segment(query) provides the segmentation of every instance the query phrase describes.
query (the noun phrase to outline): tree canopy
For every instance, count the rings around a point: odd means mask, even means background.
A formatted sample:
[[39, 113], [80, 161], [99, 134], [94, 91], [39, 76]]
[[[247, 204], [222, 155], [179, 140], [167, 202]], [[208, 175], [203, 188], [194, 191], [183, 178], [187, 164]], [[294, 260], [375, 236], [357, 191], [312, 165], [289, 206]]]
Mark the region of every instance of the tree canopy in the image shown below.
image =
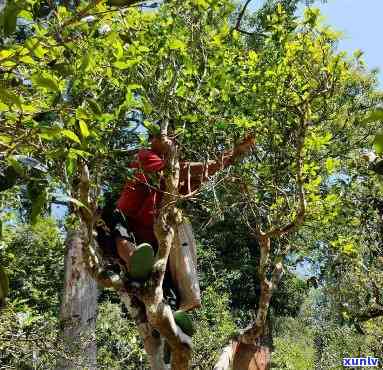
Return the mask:
[[[135, 326], [118, 304], [138, 296], [148, 321], [170, 345], [173, 369], [210, 368], [224, 359], [218, 355], [227, 343], [258, 344], [275, 337], [275, 362], [279, 368], [308, 369], [336, 357], [340, 368], [342, 353], [357, 351], [352, 345], [337, 343], [336, 332], [356, 338], [362, 349], [381, 357], [380, 327], [383, 313], [382, 246], [383, 204], [383, 174], [382, 93], [377, 87], [376, 75], [368, 70], [359, 52], [351, 56], [337, 49], [339, 33], [320, 23], [320, 10], [308, 6], [302, 16], [296, 16], [297, 1], [267, 1], [256, 12], [228, 0], [167, 1], [162, 3], [111, 0], [89, 2], [7, 0], [0, 9], [0, 217], [1, 225], [0, 304], [5, 305], [5, 277], [11, 281], [8, 304], [0, 313], [5, 335], [16, 341], [15, 331], [32, 329], [35, 336], [41, 315], [46, 315], [53, 334], [37, 356], [31, 347], [4, 346], [4, 362], [18, 367], [38, 360], [44, 368], [58, 354], [51, 349], [59, 342], [59, 297], [54, 293], [61, 289], [64, 253], [63, 240], [73, 230], [80, 230], [86, 268], [97, 282], [107, 266], [94, 240], [94, 229], [102, 207], [112, 204], [132, 172], [128, 167], [139, 147], [148, 147], [148, 133], [157, 133], [166, 147], [164, 179], [166, 186], [155, 230], [159, 245], [156, 268], [148, 285], [139, 291], [132, 285], [122, 292], [120, 280], [101, 294], [97, 333], [100, 366], [131, 369], [145, 366]], [[158, 297], [180, 210], [185, 210], [195, 229], [198, 242], [199, 269], [204, 296], [202, 309], [193, 316], [198, 321], [192, 358], [188, 337], [176, 330], [174, 320]], [[233, 149], [245, 137], [255, 140], [255, 146], [229, 167], [209, 177], [205, 185], [182, 196], [178, 191], [180, 161], [209, 163]], [[54, 204], [64, 205], [67, 215], [61, 217], [61, 231], [48, 217]], [[306, 353], [290, 344], [297, 335]], [[18, 325], [10, 325], [16, 316]]]

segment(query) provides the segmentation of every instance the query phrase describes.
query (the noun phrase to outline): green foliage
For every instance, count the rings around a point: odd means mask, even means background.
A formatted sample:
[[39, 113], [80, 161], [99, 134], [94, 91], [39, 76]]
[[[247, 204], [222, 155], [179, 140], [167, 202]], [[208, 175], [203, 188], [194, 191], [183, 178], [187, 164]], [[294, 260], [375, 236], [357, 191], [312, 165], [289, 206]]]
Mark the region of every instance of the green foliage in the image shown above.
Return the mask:
[[2, 309], [0, 317], [0, 362], [2, 365], [12, 369], [31, 369], [36, 368], [53, 369], [56, 359], [63, 353], [63, 348], [58, 337], [58, 328], [57, 321], [51, 312], [45, 313], [41, 313], [29, 307], [25, 301], [19, 299], [8, 303], [6, 308]]
[[277, 320], [274, 326], [275, 334], [274, 340], [275, 352], [273, 353], [272, 364], [272, 368], [283, 370], [281, 369], [298, 370], [315, 370], [315, 349], [313, 341], [313, 332], [307, 325], [298, 319], [290, 318], [287, 317], [282, 319]]
[[373, 145], [374, 145], [374, 148], [377, 154], [382, 154], [383, 152], [383, 134], [377, 134], [375, 137]]
[[[241, 325], [252, 316], [259, 297], [259, 247], [247, 225], [256, 225], [265, 230], [283, 226], [296, 219], [301, 189], [305, 194], [306, 208], [305, 223], [296, 235], [273, 240], [270, 266], [277, 261], [292, 265], [290, 253], [302, 259], [312, 258], [328, 289], [328, 302], [322, 296], [321, 303], [338, 316], [338, 333], [350, 333], [341, 324], [349, 323], [373, 302], [371, 280], [381, 287], [380, 238], [372, 200], [383, 197], [381, 181], [358, 159], [365, 146], [382, 154], [380, 130], [382, 95], [375, 91], [375, 77], [367, 73], [358, 55], [352, 59], [334, 49], [340, 34], [321, 25], [318, 9], [309, 8], [301, 20], [293, 15], [298, 2], [293, 0], [267, 1], [246, 23], [257, 32], [249, 37], [231, 31], [235, 7], [229, 0], [166, 2], [155, 11], [141, 11], [136, 7], [127, 7], [121, 12], [110, 11], [109, 6], [122, 7], [125, 1], [97, 2], [87, 10], [84, 2], [73, 8], [58, 4], [48, 19], [49, 8], [46, 3], [9, 1], [0, 16], [2, 85], [0, 89], [0, 149], [6, 161], [1, 163], [0, 184], [2, 208], [15, 207], [28, 196], [21, 208], [37, 225], [6, 229], [1, 254], [11, 281], [10, 303], [16, 312], [6, 316], [8, 333], [17, 332], [25, 320], [37, 332], [44, 311], [52, 316], [57, 314], [62, 270], [63, 249], [59, 234], [52, 222], [38, 218], [50, 200], [49, 187], [60, 188], [73, 209], [84, 208], [91, 214], [106, 197], [105, 192], [118, 193], [127, 175], [127, 168], [131, 158], [126, 151], [146, 144], [142, 127], [155, 132], [158, 121], [169, 120], [170, 135], [176, 137], [182, 160], [208, 160], [229, 147], [247, 132], [256, 136], [257, 146], [247, 159], [215, 177], [198, 197], [196, 206], [189, 206], [199, 227], [201, 273], [205, 307], [197, 313], [198, 327], [194, 363], [208, 369], [234, 329], [232, 314]], [[135, 369], [146, 366], [134, 327], [113, 303], [103, 303], [98, 325], [99, 361], [104, 367]], [[312, 332], [303, 330], [300, 321], [288, 321], [277, 334], [276, 361], [281, 368], [312, 368], [313, 355]], [[307, 288], [289, 273], [281, 283], [272, 303], [275, 315], [297, 315]], [[86, 162], [89, 168], [92, 208], [80, 201], [78, 188], [81, 165]], [[50, 170], [39, 174], [19, 167], [16, 155], [32, 157]], [[336, 337], [329, 337], [324, 362], [336, 353], [336, 360], [345, 346], [355, 349], [350, 342], [340, 343]], [[33, 25], [24, 29], [17, 25], [17, 17], [32, 20]], [[12, 326], [12, 321], [20, 311], [25, 317]], [[83, 9], [93, 20], [76, 17]], [[297, 154], [301, 139], [303, 149]], [[53, 328], [51, 342], [56, 332]]]
[[[146, 369], [148, 365], [143, 350], [141, 340], [133, 323], [126, 314], [121, 311], [120, 305], [105, 300], [100, 306], [97, 325], [98, 363], [100, 367], [119, 369]], [[210, 286], [203, 293], [203, 308], [192, 314], [196, 332], [193, 338], [193, 345], [195, 349], [193, 357], [193, 365], [203, 369], [212, 367], [216, 360], [221, 350], [235, 330], [235, 325], [229, 309], [229, 301], [226, 294], [222, 294], [216, 286]]]
[[59, 329], [57, 320], [59, 309], [59, 296], [62, 288], [63, 270], [63, 246], [60, 234], [56, 224], [51, 219], [40, 219], [34, 226], [26, 225], [12, 226], [12, 224], [5, 224], [2, 245], [0, 252], [0, 264], [5, 267], [9, 278], [10, 292], [7, 305], [0, 313], [0, 362], [16, 369], [39, 367], [51, 369], [59, 354], [63, 353], [62, 345], [59, 340]]
[[193, 337], [194, 352], [193, 353], [193, 364], [202, 369], [212, 368], [222, 349], [227, 343], [231, 335], [235, 333], [236, 328], [229, 306], [229, 299], [227, 294], [225, 294], [219, 286], [213, 285], [204, 290], [202, 296], [202, 308], [195, 312], [193, 316], [195, 320], [196, 333]]
[[139, 336], [136, 328], [134, 324], [121, 310], [121, 305], [105, 301], [99, 307], [97, 322], [97, 344], [98, 348], [97, 359], [99, 368], [122, 370], [123, 369], [131, 370], [142, 369], [147, 369], [148, 365], [144, 354], [142, 342]]
[[7, 231], [4, 237], [4, 247], [1, 251], [2, 262], [8, 272], [10, 283], [10, 295], [9, 297], [11, 301], [21, 301], [31, 309], [35, 310], [41, 314], [50, 312], [57, 315], [59, 310], [59, 298], [62, 287], [64, 250], [63, 241], [56, 224], [51, 219], [40, 219], [35, 226], [18, 226], [14, 228], [7, 227]]
[[299, 315], [299, 311], [302, 304], [308, 292], [308, 288], [307, 283], [299, 278], [292, 274], [286, 274], [282, 279], [275, 293], [272, 298], [271, 305], [273, 310], [273, 314], [280, 316], [291, 316], [295, 317]]
[[185, 333], [191, 337], [195, 334], [195, 329], [192, 321], [189, 314], [183, 311], [179, 310], [174, 312], [173, 316], [176, 323], [182, 330]]
[[369, 325], [371, 329], [366, 335], [357, 334], [353, 328], [349, 327], [338, 327], [334, 325], [333, 326], [322, 331], [320, 335], [321, 344], [323, 347], [320, 354], [319, 366], [324, 366], [327, 368], [336, 370], [345, 369], [342, 365], [342, 359], [345, 357], [360, 357], [375, 356], [380, 358], [382, 351], [382, 346], [380, 341], [382, 337], [381, 324], [381, 320], [377, 322]]

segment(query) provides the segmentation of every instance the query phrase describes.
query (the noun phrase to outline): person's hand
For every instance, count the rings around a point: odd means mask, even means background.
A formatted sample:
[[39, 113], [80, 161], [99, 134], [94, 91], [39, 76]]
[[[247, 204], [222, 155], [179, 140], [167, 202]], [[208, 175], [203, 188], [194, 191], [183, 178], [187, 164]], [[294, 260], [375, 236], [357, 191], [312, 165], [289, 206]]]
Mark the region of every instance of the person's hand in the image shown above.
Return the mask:
[[255, 140], [254, 136], [251, 134], [247, 136], [246, 136], [241, 143], [234, 147], [234, 156], [237, 156], [245, 153], [249, 151], [252, 146], [254, 146], [256, 141]]

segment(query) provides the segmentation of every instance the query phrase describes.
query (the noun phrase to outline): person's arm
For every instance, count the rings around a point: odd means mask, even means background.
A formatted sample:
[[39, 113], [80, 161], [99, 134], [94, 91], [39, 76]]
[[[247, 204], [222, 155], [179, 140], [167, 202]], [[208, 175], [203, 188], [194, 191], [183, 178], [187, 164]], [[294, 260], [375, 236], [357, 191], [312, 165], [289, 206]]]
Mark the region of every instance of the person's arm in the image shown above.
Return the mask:
[[186, 194], [199, 188], [202, 183], [207, 180], [208, 177], [234, 163], [235, 160], [247, 152], [255, 144], [255, 140], [252, 136], [248, 136], [232, 150], [224, 152], [218, 159], [209, 161], [205, 163], [201, 162], [180, 162], [180, 194]]

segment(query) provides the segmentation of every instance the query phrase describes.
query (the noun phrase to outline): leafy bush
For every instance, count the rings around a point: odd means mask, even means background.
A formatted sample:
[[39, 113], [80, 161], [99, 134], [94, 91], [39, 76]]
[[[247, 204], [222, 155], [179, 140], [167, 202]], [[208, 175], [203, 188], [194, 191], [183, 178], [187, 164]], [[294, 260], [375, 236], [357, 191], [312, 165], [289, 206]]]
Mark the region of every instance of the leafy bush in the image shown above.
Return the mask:
[[230, 337], [234, 332], [236, 328], [235, 324], [230, 312], [229, 306], [230, 302], [227, 294], [222, 292], [217, 286], [210, 286], [203, 292], [202, 299], [202, 308], [198, 310], [194, 313], [194, 317], [197, 331], [193, 339], [194, 348], [193, 355], [193, 369], [208, 369], [212, 368], [222, 348], [227, 345]]
[[21, 300], [31, 308], [35, 309], [40, 313], [46, 313], [50, 311], [57, 317], [59, 310], [59, 304], [63, 281], [64, 253], [64, 244], [58, 228], [54, 220], [48, 218], [46, 219], [40, 219], [35, 226], [23, 225], [12, 228], [8, 228], [4, 234], [4, 247], [1, 254], [2, 265], [6, 267], [10, 282], [10, 293], [9, 297], [10, 301]]
[[272, 359], [272, 368], [277, 369], [300, 370], [309, 370], [315, 368], [315, 349], [313, 343], [313, 333], [303, 322], [298, 319], [285, 317], [278, 320], [274, 328], [276, 332], [274, 340], [275, 350]]
[[112, 369], [117, 370], [121, 369], [128, 370], [141, 370], [148, 369], [147, 358], [143, 348], [143, 344], [134, 323], [121, 309], [121, 305], [107, 301], [99, 304], [99, 309], [96, 332], [98, 349], [97, 358], [99, 369]]

